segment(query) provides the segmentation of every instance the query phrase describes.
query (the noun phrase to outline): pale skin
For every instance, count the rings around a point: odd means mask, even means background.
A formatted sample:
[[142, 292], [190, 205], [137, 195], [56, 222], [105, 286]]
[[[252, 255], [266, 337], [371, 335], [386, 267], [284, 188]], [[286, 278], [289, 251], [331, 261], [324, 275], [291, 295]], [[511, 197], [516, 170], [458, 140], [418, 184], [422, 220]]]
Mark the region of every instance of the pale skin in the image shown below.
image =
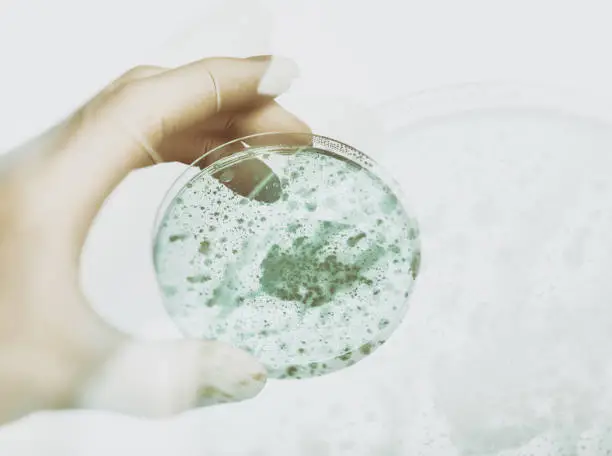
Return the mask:
[[[74, 408], [98, 408], [147, 417], [163, 417], [206, 404], [246, 399], [259, 393], [266, 381], [266, 370], [248, 354], [218, 342], [189, 340], [150, 342], [139, 342], [109, 326], [90, 307], [79, 283], [79, 263], [81, 250], [91, 224], [105, 199], [130, 171], [152, 165], [158, 160], [190, 163], [207, 151], [234, 138], [267, 131], [310, 132], [305, 124], [273, 100], [288, 88], [296, 73], [294, 65], [286, 60], [263, 56], [246, 59], [210, 58], [178, 68], [138, 67], [124, 74], [61, 124], [0, 160], [0, 425], [39, 410]], [[248, 169], [242, 179], [246, 191], [249, 186]]]

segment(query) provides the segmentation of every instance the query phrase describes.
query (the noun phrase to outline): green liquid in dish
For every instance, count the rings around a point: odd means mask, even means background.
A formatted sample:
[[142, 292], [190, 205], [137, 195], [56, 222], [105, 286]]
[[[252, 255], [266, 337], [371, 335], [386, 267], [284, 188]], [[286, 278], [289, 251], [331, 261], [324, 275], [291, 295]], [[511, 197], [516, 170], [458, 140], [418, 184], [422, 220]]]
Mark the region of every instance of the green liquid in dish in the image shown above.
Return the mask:
[[281, 196], [272, 204], [241, 196], [230, 190], [232, 178], [241, 174], [233, 168], [248, 166], [249, 160], [267, 159], [274, 149], [252, 149], [240, 159], [234, 157], [217, 163], [215, 171], [198, 172], [168, 207], [156, 237], [155, 266], [168, 312], [184, 333], [191, 337], [221, 340], [248, 351], [264, 362], [272, 378], [300, 378], [328, 373], [354, 363], [382, 344], [403, 318], [407, 308], [407, 300], [418, 272], [420, 256], [417, 226], [390, 187], [363, 164], [317, 148], [296, 149], [294, 154], [277, 155], [270, 163]]

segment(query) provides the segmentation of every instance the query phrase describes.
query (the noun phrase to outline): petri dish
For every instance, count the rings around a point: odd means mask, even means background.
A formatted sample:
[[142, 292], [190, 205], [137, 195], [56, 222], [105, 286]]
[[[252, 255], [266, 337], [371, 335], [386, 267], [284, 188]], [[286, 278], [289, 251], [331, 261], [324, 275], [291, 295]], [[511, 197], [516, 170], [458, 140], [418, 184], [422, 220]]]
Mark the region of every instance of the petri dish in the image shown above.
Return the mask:
[[265, 133], [234, 140], [202, 156], [181, 175], [164, 198], [156, 221], [153, 252], [156, 274], [167, 312], [187, 337], [219, 340], [248, 351], [264, 364], [272, 378], [303, 378], [326, 374], [354, 364], [381, 346], [401, 322], [407, 310], [407, 303], [419, 270], [421, 254], [418, 225], [395, 181], [370, 157], [350, 146], [330, 138], [309, 134]]

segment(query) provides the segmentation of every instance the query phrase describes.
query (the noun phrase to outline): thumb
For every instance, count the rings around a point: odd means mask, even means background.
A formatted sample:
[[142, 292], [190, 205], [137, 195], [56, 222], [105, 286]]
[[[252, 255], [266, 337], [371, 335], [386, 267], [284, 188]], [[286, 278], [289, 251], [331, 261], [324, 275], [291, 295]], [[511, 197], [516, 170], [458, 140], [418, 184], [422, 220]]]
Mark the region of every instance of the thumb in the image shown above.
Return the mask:
[[264, 387], [267, 375], [264, 368], [253, 358], [244, 352], [219, 342], [211, 341], [182, 340], [147, 342], [129, 341], [119, 348], [84, 385], [75, 399], [75, 407], [106, 410], [144, 417], [159, 418], [176, 414], [195, 407], [242, 400], [255, 396]]

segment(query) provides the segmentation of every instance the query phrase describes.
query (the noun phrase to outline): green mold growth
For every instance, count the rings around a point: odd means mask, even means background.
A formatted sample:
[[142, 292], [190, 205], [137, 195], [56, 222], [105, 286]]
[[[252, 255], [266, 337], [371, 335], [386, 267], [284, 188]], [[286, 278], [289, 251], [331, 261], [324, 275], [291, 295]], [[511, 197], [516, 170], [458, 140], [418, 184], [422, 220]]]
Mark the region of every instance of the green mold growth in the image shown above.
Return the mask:
[[[312, 239], [303, 236], [295, 239], [289, 249], [282, 249], [277, 243], [271, 247], [261, 264], [260, 286], [262, 291], [285, 301], [299, 302], [307, 307], [318, 307], [332, 301], [338, 293], [354, 289], [358, 284], [373, 285], [373, 281], [364, 275], [386, 252], [382, 247], [376, 246], [361, 253], [354, 264], [344, 264], [333, 254], [325, 255], [320, 252], [328, 246], [333, 237], [345, 229], [346, 225], [328, 222], [322, 222]], [[353, 246], [366, 235], [361, 233], [348, 239], [347, 243]]]
[[419, 250], [416, 250], [413, 255], [410, 266], [412, 278], [415, 280], [419, 272], [421, 263], [421, 254]]
[[344, 361], [349, 361], [352, 357], [353, 353], [350, 351], [346, 353], [337, 357], [339, 360]]
[[174, 242], [181, 241], [187, 238], [189, 236], [186, 234], [177, 234], [173, 235], [170, 235], [169, 238], [169, 242], [173, 243]]
[[361, 353], [362, 354], [367, 356], [368, 355], [371, 353], [373, 348], [371, 343], [366, 343], [361, 346], [359, 350]]
[[410, 240], [414, 240], [418, 237], [419, 233], [417, 228], [413, 227], [410, 227], [408, 235]]
[[195, 276], [191, 276], [186, 278], [186, 280], [190, 283], [202, 283], [210, 280], [211, 279], [210, 276], [204, 275], [199, 275]]
[[357, 235], [350, 237], [347, 240], [347, 244], [349, 247], [353, 247], [357, 245], [358, 242], [366, 237], [366, 234], [362, 232]]
[[200, 245], [198, 250], [200, 254], [208, 254], [210, 250], [210, 242], [207, 240], [205, 239], [200, 242]]

